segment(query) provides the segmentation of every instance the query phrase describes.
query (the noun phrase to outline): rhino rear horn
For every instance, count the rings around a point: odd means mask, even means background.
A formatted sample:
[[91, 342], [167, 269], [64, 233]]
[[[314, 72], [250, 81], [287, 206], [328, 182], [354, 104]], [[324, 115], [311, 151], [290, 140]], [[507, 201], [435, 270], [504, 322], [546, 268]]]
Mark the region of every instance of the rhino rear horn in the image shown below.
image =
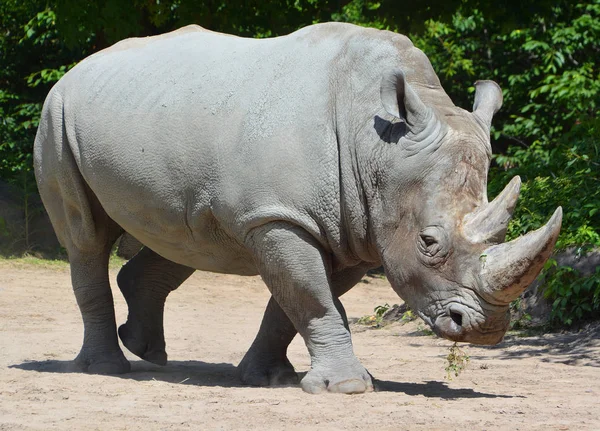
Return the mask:
[[492, 122], [493, 115], [501, 108], [503, 100], [502, 90], [498, 84], [490, 80], [480, 80], [475, 83], [475, 98], [473, 108], [473, 113], [485, 126], [489, 132]]
[[415, 132], [415, 128], [420, 129], [427, 123], [430, 117], [430, 110], [422, 101], [407, 81], [405, 74], [401, 69], [392, 69], [383, 74], [380, 90], [382, 104], [386, 111], [391, 115], [404, 121], [407, 125], [409, 129]]
[[473, 243], [499, 243], [504, 242], [507, 228], [513, 213], [519, 196], [521, 181], [520, 176], [515, 176], [499, 195], [491, 202], [472, 214], [468, 214], [465, 218], [463, 229], [466, 238]]
[[562, 219], [562, 208], [558, 207], [547, 224], [539, 229], [507, 243], [492, 246], [486, 249], [481, 256], [481, 269], [480, 273], [484, 293], [490, 296], [500, 303], [507, 304], [516, 299], [530, 285], [540, 272], [553, 250], [560, 231]]

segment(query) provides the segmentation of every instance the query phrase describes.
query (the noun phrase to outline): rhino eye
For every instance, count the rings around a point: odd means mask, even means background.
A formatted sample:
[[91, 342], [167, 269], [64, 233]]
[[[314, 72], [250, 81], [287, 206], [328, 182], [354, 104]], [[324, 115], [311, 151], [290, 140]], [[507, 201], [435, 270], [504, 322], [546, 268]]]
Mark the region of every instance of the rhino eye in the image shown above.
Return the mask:
[[438, 226], [430, 226], [425, 228], [419, 233], [418, 244], [418, 249], [426, 262], [431, 265], [436, 265], [442, 262], [448, 254], [448, 239], [444, 229]]

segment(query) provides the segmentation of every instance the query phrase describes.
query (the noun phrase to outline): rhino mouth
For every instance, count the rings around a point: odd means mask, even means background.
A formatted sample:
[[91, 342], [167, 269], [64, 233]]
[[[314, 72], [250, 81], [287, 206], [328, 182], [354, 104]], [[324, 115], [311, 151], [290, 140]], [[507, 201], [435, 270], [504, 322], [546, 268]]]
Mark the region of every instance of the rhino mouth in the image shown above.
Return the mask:
[[473, 319], [462, 304], [450, 304], [440, 313], [433, 320], [422, 313], [417, 313], [432, 329], [437, 336], [453, 341], [484, 345], [493, 345], [499, 343], [503, 338], [509, 324], [494, 325], [494, 327], [484, 328]]

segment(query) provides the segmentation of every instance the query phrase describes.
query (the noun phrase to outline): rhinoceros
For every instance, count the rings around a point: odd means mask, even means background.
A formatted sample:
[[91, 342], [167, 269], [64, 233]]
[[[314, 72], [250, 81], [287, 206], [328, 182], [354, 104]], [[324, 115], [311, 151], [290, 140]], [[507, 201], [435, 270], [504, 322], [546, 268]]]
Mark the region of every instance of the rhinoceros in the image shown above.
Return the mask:
[[[394, 290], [438, 335], [451, 340], [482, 344], [499, 343], [509, 325], [509, 305], [537, 275], [552, 251], [560, 229], [562, 212], [560, 206], [545, 226], [513, 241], [503, 241], [519, 193], [520, 181], [517, 176], [493, 202], [487, 199], [487, 173], [491, 159], [490, 130], [492, 117], [502, 104], [502, 93], [496, 82], [477, 81], [472, 113], [455, 106], [443, 89], [427, 57], [401, 34], [338, 23], [309, 26], [286, 36], [259, 40], [220, 34], [193, 25], [165, 35], [125, 40], [80, 62], [53, 87], [45, 101], [34, 147], [35, 168], [40, 194], [61, 244], [68, 250], [74, 293], [85, 324], [83, 345], [74, 362], [84, 371], [95, 373], [125, 373], [131, 369], [119, 346], [117, 332], [126, 348], [145, 360], [165, 365], [166, 359], [162, 314], [166, 297], [196, 270], [245, 275], [260, 275], [272, 294], [257, 336], [238, 368], [243, 381], [254, 386], [294, 382], [298, 378], [285, 353], [296, 332], [302, 335], [311, 358], [311, 368], [300, 383], [304, 391], [358, 393], [373, 389], [372, 377], [354, 355], [347, 318], [339, 297], [356, 284], [370, 268], [382, 266]], [[117, 330], [108, 274], [108, 258], [114, 242], [125, 232], [145, 246], [121, 269], [117, 281], [129, 307], [128, 321]]]

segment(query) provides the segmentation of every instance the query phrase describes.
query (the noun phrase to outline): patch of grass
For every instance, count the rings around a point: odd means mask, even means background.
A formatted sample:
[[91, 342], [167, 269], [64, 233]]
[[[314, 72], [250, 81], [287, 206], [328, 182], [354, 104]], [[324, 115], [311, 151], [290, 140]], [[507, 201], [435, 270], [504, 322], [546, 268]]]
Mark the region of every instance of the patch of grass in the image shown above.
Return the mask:
[[67, 260], [63, 260], [43, 259], [35, 256], [29, 255], [25, 255], [21, 257], [16, 257], [0, 258], [0, 262], [2, 262], [12, 266], [20, 268], [27, 267], [35, 267], [49, 269], [64, 269], [68, 268], [69, 264]]
[[[12, 257], [0, 258], [0, 263], [5, 263], [11, 266], [19, 268], [32, 267], [47, 269], [59, 269], [61, 270], [69, 268], [69, 261], [65, 259], [46, 259], [27, 254], [20, 257]], [[120, 269], [127, 261], [113, 253], [112, 252], [109, 262], [109, 269], [114, 270]]]
[[127, 261], [127, 260], [118, 256], [117, 256], [116, 252], [112, 252], [110, 256], [109, 263], [109, 269], [116, 270], [120, 269]]

